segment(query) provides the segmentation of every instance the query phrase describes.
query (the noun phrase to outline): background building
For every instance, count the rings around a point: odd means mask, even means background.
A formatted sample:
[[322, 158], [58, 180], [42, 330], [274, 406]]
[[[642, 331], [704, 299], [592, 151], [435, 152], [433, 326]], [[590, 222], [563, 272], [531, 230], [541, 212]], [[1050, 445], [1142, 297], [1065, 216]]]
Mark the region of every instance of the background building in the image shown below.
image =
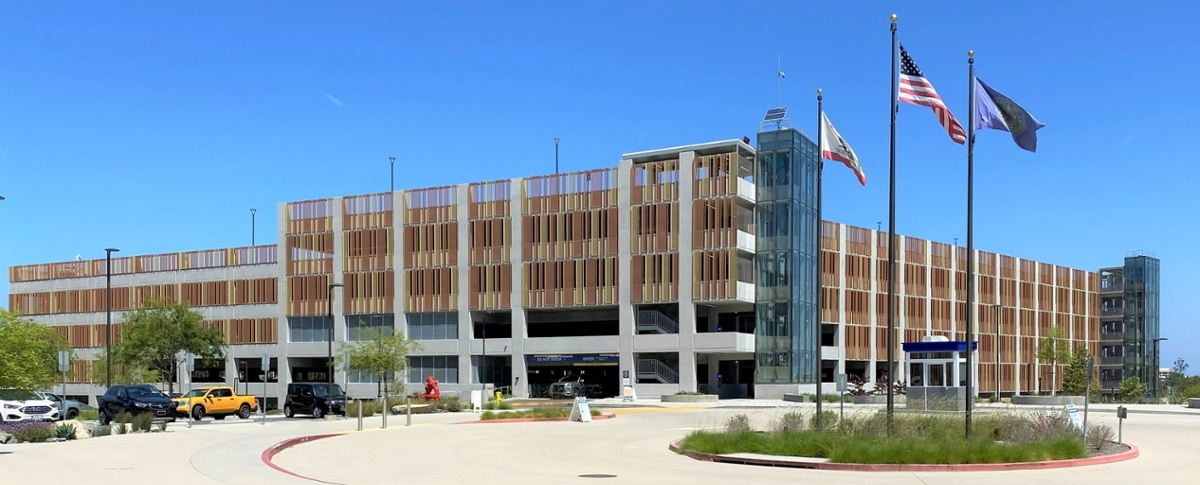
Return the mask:
[[[733, 140], [625, 154], [614, 168], [280, 204], [276, 245], [115, 258], [112, 265], [114, 318], [154, 297], [185, 301], [226, 332], [231, 347], [226, 361], [198, 363], [191, 382], [252, 382], [251, 391], [278, 399], [289, 381], [326, 381], [327, 339], [355, 341], [366, 327], [394, 327], [420, 342], [406, 380], [414, 391], [428, 374], [441, 381], [444, 393], [478, 388], [481, 381], [510, 387], [517, 396], [541, 395], [555, 379], [580, 376], [601, 395], [616, 395], [623, 375], [636, 382], [640, 396], [699, 390], [727, 397], [779, 397], [785, 392], [813, 392], [817, 374], [830, 392], [837, 372], [872, 379], [885, 374], [887, 235], [876, 230], [823, 221], [818, 259], [813, 187], [817, 148], [805, 133], [785, 128], [758, 134], [758, 148]], [[1096, 356], [1100, 334], [1099, 274], [978, 250], [978, 392], [1036, 392], [1049, 387], [1050, 369], [1036, 358], [1037, 339], [1054, 326]], [[906, 380], [900, 343], [936, 334], [964, 341], [966, 248], [898, 235], [896, 378]], [[36, 321], [56, 326], [83, 359], [94, 359], [104, 347], [105, 260], [11, 267], [10, 308]], [[374, 397], [379, 391], [371, 376], [339, 369], [334, 377], [355, 397]], [[94, 397], [104, 376], [89, 376], [79, 363], [73, 369], [68, 394]], [[344, 284], [333, 292], [333, 322], [328, 321], [330, 284]], [[818, 267], [824, 305], [815, 308]], [[270, 355], [271, 373], [261, 372], [262, 355]], [[1154, 336], [1157, 332], [1157, 290], [1155, 286]]]
[[1151, 254], [1138, 251], [1126, 256], [1123, 266], [1100, 269], [1101, 323], [1100, 375], [1101, 387], [1106, 395], [1117, 395], [1120, 381], [1128, 377], [1136, 377], [1144, 383], [1151, 395], [1157, 398], [1161, 391], [1159, 365], [1160, 316], [1159, 295], [1159, 260]]

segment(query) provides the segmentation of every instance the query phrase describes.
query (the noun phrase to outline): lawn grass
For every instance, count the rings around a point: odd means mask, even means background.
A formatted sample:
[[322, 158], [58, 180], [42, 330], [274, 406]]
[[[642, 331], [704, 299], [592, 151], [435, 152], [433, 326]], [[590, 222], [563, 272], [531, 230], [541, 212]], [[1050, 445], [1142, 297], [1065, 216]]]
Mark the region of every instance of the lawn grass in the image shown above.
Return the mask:
[[825, 458], [835, 463], [876, 464], [967, 464], [1027, 462], [1083, 458], [1088, 456], [1088, 450], [1078, 433], [1061, 419], [1044, 416], [1024, 415], [980, 416], [975, 422], [973, 439], [965, 440], [961, 418], [935, 415], [897, 415], [892, 436], [886, 436], [885, 420], [879, 414], [850, 417], [839, 423], [835, 416], [826, 416], [824, 432], [814, 430], [799, 413], [790, 413], [780, 418], [769, 432], [758, 432], [748, 428], [744, 415], [735, 416], [726, 422], [726, 432], [698, 431], [689, 434], [680, 442], [680, 450], [712, 454], [753, 453], [770, 455]]
[[[496, 412], [492, 411], [486, 411], [481, 414], [481, 420], [514, 419], [530, 418], [539, 419], [565, 419], [570, 416], [571, 408], [535, 408], [526, 410]], [[591, 416], [599, 416], [600, 412], [596, 410], [591, 410]]]

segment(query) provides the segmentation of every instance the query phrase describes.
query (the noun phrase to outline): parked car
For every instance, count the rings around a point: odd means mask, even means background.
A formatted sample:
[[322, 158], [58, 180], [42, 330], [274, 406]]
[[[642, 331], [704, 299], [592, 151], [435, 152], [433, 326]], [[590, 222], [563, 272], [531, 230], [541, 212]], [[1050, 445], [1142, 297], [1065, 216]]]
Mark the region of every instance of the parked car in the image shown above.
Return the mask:
[[298, 414], [308, 414], [319, 420], [328, 414], [333, 414], [345, 416], [347, 411], [347, 403], [345, 394], [339, 385], [323, 383], [293, 383], [288, 385], [288, 390], [283, 409], [285, 417], [290, 418]]
[[194, 389], [180, 397], [173, 400], [175, 408], [175, 414], [180, 417], [190, 417], [194, 420], [200, 420], [209, 415], [216, 420], [221, 420], [230, 415], [235, 415], [242, 419], [250, 418], [252, 412], [258, 409], [256, 396], [243, 396], [237, 395], [235, 390], [228, 386], [218, 386], [216, 387]]
[[56, 409], [58, 409], [60, 414], [60, 419], [70, 420], [77, 418], [82, 410], [91, 408], [89, 406], [76, 400], [66, 399], [62, 396], [47, 392], [35, 392], [45, 400], [51, 401]]
[[135, 415], [149, 413], [157, 419], [173, 422], [176, 418], [174, 405], [168, 396], [158, 389], [149, 385], [113, 385], [99, 400], [99, 416], [101, 425], [107, 425], [119, 414], [123, 412]]
[[35, 421], [52, 421], [60, 419], [60, 413], [51, 401], [46, 400], [33, 391], [22, 389], [0, 389], [0, 422]]
[[550, 385], [549, 393], [549, 397], [553, 399], [584, 397], [597, 394], [599, 390], [597, 386], [586, 384], [583, 376], [565, 376]]

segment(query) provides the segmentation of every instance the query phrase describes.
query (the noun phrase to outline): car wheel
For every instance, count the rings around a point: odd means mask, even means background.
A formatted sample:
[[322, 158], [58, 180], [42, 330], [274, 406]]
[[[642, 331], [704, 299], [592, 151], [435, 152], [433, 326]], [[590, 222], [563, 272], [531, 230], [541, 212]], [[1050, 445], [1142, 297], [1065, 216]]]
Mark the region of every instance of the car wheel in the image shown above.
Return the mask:
[[285, 418], [292, 418], [294, 417], [294, 413], [292, 407], [289, 405], [285, 405], [284, 410], [284, 414]]
[[191, 414], [193, 420], [199, 421], [202, 420], [205, 415], [205, 409], [202, 405], [198, 405], [193, 408]]
[[106, 411], [102, 410], [98, 414], [99, 421], [102, 426], [106, 426], [110, 425], [111, 421]]
[[73, 420], [77, 418], [80, 412], [76, 409], [69, 409], [67, 413], [66, 418], [68, 420]]
[[312, 415], [314, 419], [323, 419], [324, 415], [324, 414], [323, 410], [319, 407], [314, 407], [312, 411]]
[[239, 409], [237, 413], [238, 418], [243, 419], [248, 419], [252, 413], [248, 404], [242, 404]]
[[212, 418], [215, 420], [222, 420], [227, 416], [225, 415], [212, 415]]

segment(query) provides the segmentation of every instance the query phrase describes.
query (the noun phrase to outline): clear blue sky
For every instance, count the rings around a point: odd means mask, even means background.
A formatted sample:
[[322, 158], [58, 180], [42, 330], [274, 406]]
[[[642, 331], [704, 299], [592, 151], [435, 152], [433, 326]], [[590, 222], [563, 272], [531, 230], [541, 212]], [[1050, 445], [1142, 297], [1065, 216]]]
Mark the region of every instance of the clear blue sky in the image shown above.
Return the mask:
[[[217, 5], [151, 2], [9, 2], [0, 6], [0, 196], [0, 266], [101, 257], [106, 246], [140, 254], [249, 245], [249, 207], [259, 209], [259, 243], [274, 243], [275, 210], [279, 202], [384, 191], [388, 188], [388, 156], [396, 156], [398, 189], [550, 173], [553, 169], [553, 137], [560, 137], [563, 170], [614, 166], [620, 153], [753, 135], [764, 111], [776, 104], [776, 56], [783, 57], [783, 102], [800, 125], [813, 131], [816, 87], [825, 88], [827, 114], [860, 155], [870, 184], [862, 189], [848, 170], [832, 164], [826, 175], [826, 218], [868, 227], [887, 220], [889, 13], [899, 13], [900, 39], [960, 120], [967, 118], [967, 49], [976, 50], [978, 75], [1044, 121], [1036, 155], [1019, 150], [1004, 132], [982, 132], [976, 147], [976, 241], [981, 249], [1086, 269], [1120, 264], [1127, 250], [1148, 250], [1162, 258], [1163, 365], [1181, 355], [1200, 368], [1197, 239], [1197, 169], [1194, 137], [1200, 45], [1193, 34], [1200, 7], [1192, 2], [1155, 2], [1155, 7], [1083, 2], [1007, 2], [1002, 6], [973, 2], [856, 2], [852, 8], [835, 3], [683, 2], [520, 2], [520, 8], [459, 1], [452, 7], [430, 7], [427, 2], [260, 2]], [[952, 143], [927, 108], [903, 105], [898, 116], [898, 232], [942, 241], [965, 240], [965, 148]]]

